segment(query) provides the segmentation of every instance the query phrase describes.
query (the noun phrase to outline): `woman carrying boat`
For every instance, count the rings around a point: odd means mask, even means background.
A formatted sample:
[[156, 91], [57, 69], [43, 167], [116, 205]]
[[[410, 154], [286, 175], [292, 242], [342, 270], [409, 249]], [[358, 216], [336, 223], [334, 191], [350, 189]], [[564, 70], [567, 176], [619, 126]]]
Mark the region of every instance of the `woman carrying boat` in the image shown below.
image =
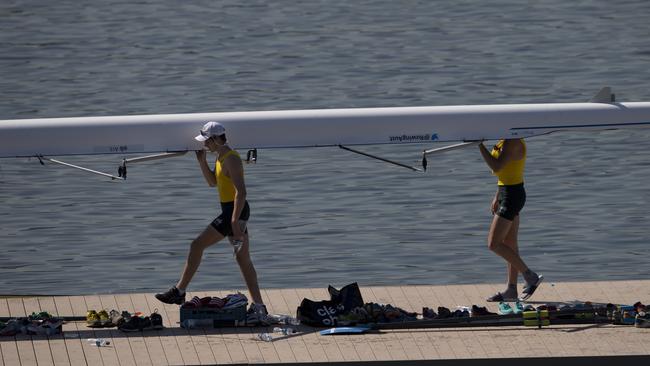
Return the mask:
[[[505, 139], [497, 142], [490, 153], [482, 143], [478, 144], [481, 155], [498, 180], [498, 189], [491, 205], [493, 217], [488, 236], [488, 248], [507, 261], [507, 287], [505, 291], [498, 292], [486, 300], [495, 302], [525, 300], [532, 296], [544, 277], [537, 274], [528, 267], [519, 255], [518, 248], [518, 231], [520, 220], [519, 213], [524, 206], [526, 198], [524, 186], [524, 172], [526, 157], [526, 145], [523, 139]], [[525, 283], [521, 298], [518, 299], [517, 282], [519, 272], [522, 273]]]
[[247, 324], [259, 323], [266, 324], [268, 317], [268, 313], [262, 298], [258, 283], [256, 271], [250, 257], [247, 224], [250, 210], [246, 197], [246, 190], [242, 162], [239, 154], [228, 145], [224, 126], [218, 122], [210, 121], [205, 124], [201, 130], [201, 134], [195, 137], [196, 141], [201, 141], [208, 150], [219, 154], [213, 171], [208, 164], [205, 150], [200, 150], [196, 152], [198, 162], [204, 177], [209, 186], [217, 188], [221, 203], [222, 213], [191, 243], [189, 252], [184, 269], [178, 282], [166, 292], [154, 295], [157, 299], [164, 303], [171, 304], [183, 304], [185, 300], [185, 290], [196, 272], [201, 262], [204, 250], [227, 237], [233, 246], [234, 254], [253, 301], [247, 313]]

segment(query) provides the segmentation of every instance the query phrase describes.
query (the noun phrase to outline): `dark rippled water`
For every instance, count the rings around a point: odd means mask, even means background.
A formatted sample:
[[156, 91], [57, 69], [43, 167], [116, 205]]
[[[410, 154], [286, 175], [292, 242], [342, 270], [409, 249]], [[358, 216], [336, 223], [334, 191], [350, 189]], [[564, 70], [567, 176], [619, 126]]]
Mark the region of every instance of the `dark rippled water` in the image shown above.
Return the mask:
[[[121, 2], [113, 1], [5, 1], [0, 3], [0, 119], [43, 117], [320, 108], [586, 101], [604, 85], [610, 85], [622, 101], [650, 101], [648, 65], [650, 61], [650, 3], [643, 1], [542, 1], [527, 5], [519, 1], [272, 1]], [[489, 206], [496, 184], [475, 148], [438, 155], [427, 173], [415, 173], [333, 148], [262, 150], [259, 163], [245, 167], [252, 212], [251, 229], [254, 258], [262, 287], [322, 286], [358, 281], [363, 285], [501, 282], [505, 277], [503, 262], [486, 249], [485, 238], [490, 221]], [[177, 281], [189, 243], [218, 213], [216, 193], [205, 185], [193, 156], [162, 162], [148, 163], [132, 168], [128, 182], [117, 183], [28, 159], [0, 159], [0, 294], [66, 294], [159, 290]], [[647, 152], [650, 131], [607, 131], [595, 133], [564, 133], [530, 139], [527, 178], [528, 203], [522, 215], [521, 250], [528, 263], [552, 281], [648, 278], [650, 156]], [[192, 289], [223, 289], [244, 287], [228, 246], [223, 244], [208, 250]], [[366, 147], [362, 150], [417, 165], [423, 145]], [[72, 162], [113, 172], [121, 157], [67, 157]]]

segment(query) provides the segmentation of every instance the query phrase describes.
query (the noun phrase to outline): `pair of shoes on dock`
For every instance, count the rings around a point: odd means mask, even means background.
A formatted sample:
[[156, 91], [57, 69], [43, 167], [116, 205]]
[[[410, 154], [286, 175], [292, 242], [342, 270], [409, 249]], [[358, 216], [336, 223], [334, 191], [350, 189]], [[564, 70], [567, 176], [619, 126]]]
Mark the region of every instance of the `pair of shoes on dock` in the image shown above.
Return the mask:
[[474, 317], [478, 317], [492, 315], [496, 315], [495, 313], [491, 312], [485, 307], [481, 307], [477, 305], [472, 305], [471, 307], [467, 306], [459, 306], [453, 311], [445, 307], [439, 306], [437, 314], [433, 309], [426, 307], [423, 308], [422, 313], [422, 318], [431, 320], [436, 319], [461, 318]]
[[491, 312], [485, 307], [480, 307], [476, 305], [472, 305], [470, 312], [470, 316], [473, 317], [489, 316], [498, 315], [495, 313]]
[[88, 310], [86, 314], [86, 323], [88, 327], [94, 328], [98, 328], [113, 327], [118, 326], [120, 321], [125, 313], [128, 314], [128, 312], [123, 312], [121, 313], [114, 309], [109, 312], [104, 309], [99, 311], [93, 310]]
[[144, 316], [140, 313], [136, 313], [127, 317], [123, 317], [123, 321], [118, 327], [119, 330], [125, 332], [134, 332], [152, 330], [160, 330], [164, 329], [162, 317], [157, 311], [157, 308], [152, 314], [148, 316]]
[[0, 336], [13, 336], [20, 332], [20, 328], [17, 324], [17, 323], [16, 319], [10, 319], [9, 321], [5, 323], [0, 321]]
[[9, 319], [6, 323], [0, 322], [0, 336], [14, 336], [18, 334], [37, 335], [53, 335], [62, 333], [63, 320], [52, 316], [46, 313], [49, 316], [37, 317], [33, 317], [34, 313], [28, 317], [15, 318]]
[[[417, 319], [417, 313], [407, 311], [399, 307], [388, 304], [383, 304], [371, 302], [367, 302], [360, 306], [354, 308], [343, 314], [337, 314], [338, 323], [343, 325], [347, 324], [366, 323], [371, 323], [382, 322], [380, 323], [396, 322], [413, 321]], [[430, 308], [427, 312], [428, 315], [433, 316], [437, 315]]]
[[87, 326], [93, 328], [103, 328], [116, 327], [120, 330], [126, 332], [130, 332], [146, 330], [158, 330], [164, 328], [161, 315], [157, 313], [157, 309], [149, 316], [145, 316], [140, 311], [132, 314], [127, 311], [120, 312], [114, 309], [109, 312], [105, 310], [95, 311], [97, 310], [88, 310], [86, 317]]
[[521, 301], [516, 301], [513, 307], [506, 302], [500, 302], [498, 306], [498, 314], [500, 315], [519, 314], [525, 311], [532, 311], [536, 310], [531, 304], [525, 305]]

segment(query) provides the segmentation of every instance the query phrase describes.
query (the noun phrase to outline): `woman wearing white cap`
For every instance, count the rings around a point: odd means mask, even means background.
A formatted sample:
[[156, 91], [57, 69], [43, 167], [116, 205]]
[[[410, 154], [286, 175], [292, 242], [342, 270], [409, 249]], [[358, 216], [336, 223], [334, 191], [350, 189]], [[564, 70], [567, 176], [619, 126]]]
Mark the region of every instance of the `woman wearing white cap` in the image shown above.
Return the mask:
[[202, 142], [212, 152], [218, 153], [214, 171], [208, 166], [205, 150], [197, 151], [197, 157], [202, 172], [208, 184], [213, 187], [217, 186], [221, 202], [222, 212], [191, 244], [187, 260], [181, 277], [177, 284], [166, 292], [156, 295], [156, 298], [165, 303], [181, 304], [185, 302], [185, 290], [199, 266], [205, 249], [227, 237], [233, 245], [236, 258], [253, 301], [247, 318], [248, 322], [265, 322], [267, 313], [260, 292], [255, 269], [250, 257], [248, 233], [246, 227], [250, 212], [249, 206], [246, 200], [246, 191], [242, 161], [238, 153], [228, 146], [224, 126], [217, 122], [208, 122], [203, 127], [200, 134], [195, 139]]

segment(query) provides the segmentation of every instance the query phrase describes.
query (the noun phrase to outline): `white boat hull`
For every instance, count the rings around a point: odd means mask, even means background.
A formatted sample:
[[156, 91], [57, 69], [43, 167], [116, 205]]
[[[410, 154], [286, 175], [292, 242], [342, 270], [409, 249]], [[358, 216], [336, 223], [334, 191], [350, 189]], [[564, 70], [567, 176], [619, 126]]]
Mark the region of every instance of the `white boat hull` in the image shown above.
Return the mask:
[[193, 140], [206, 121], [219, 121], [225, 126], [231, 146], [238, 148], [308, 147], [340, 145], [393, 144], [529, 137], [564, 130], [595, 130], [650, 127], [650, 102], [626, 103], [569, 103], [419, 107], [240, 112], [157, 115], [0, 120], [0, 158], [10, 157], [146, 153], [197, 150], [202, 149], [202, 144]]

